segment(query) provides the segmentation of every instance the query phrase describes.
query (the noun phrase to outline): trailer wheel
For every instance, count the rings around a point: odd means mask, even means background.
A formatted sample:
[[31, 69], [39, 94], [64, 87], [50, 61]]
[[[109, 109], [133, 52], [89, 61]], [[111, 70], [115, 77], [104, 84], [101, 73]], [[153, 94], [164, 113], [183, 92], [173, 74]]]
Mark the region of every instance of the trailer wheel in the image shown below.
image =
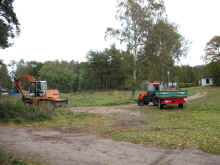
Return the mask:
[[157, 98], [153, 97], [152, 103], [153, 101], [153, 106], [158, 106], [159, 102], [158, 104], [159, 100]]
[[159, 100], [158, 107], [161, 109], [163, 109], [164, 105], [162, 103], [161, 105], [161, 100]]
[[178, 107], [181, 109], [183, 109], [183, 104], [178, 104]]

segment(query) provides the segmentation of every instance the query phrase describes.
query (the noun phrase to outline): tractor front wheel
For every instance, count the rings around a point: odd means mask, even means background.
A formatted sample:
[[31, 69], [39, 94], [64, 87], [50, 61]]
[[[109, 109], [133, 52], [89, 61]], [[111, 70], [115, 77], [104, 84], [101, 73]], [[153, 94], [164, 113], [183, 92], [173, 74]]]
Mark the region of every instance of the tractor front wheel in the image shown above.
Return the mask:
[[144, 106], [144, 101], [139, 99], [138, 100], [138, 106]]
[[154, 97], [152, 100], [153, 104], [153, 106], [158, 106], [158, 102], [159, 102], [157, 98]]

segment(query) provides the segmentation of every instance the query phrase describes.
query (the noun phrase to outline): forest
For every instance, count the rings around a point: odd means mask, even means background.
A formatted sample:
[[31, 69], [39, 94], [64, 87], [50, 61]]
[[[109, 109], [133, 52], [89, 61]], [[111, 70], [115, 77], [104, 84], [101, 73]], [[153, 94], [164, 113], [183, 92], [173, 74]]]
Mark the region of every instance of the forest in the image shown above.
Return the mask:
[[[18, 62], [13, 62], [8, 66], [2, 62], [0, 70], [0, 85], [2, 88], [11, 89], [15, 88], [12, 80], [13, 76], [20, 77], [26, 75], [31, 75], [38, 80], [46, 80], [48, 83], [48, 88], [53, 89], [58, 89], [63, 92], [70, 92], [90, 90], [130, 90], [132, 87], [132, 56], [115, 48], [114, 44], [112, 47], [103, 51], [92, 51], [88, 52], [87, 58], [88, 62], [78, 62], [70, 61], [72, 62], [62, 61], [48, 61], [43, 63], [35, 61], [28, 61], [26, 62], [22, 60]], [[177, 65], [169, 66], [169, 76], [166, 71], [164, 76], [158, 71], [147, 69], [151, 67], [147, 65], [138, 60], [137, 63], [138, 68], [137, 73], [137, 89], [142, 89], [142, 84], [146, 81], [160, 81], [167, 82], [169, 77], [169, 82], [178, 82], [180, 87], [193, 86], [198, 86], [199, 81], [202, 77], [209, 76], [208, 67], [204, 65], [192, 67], [190, 66], [179, 66]]]

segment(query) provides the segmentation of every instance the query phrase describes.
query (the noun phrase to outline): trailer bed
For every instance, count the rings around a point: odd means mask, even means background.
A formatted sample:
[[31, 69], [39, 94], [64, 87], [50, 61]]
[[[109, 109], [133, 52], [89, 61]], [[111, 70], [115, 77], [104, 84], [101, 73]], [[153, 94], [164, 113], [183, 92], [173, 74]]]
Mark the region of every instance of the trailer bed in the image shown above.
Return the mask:
[[185, 99], [187, 96], [188, 95], [188, 91], [186, 90], [177, 90], [175, 91], [157, 91], [155, 95], [158, 100], [158, 105], [160, 109], [163, 109], [163, 106], [169, 104], [178, 104], [179, 109], [180, 108], [183, 108], [183, 104], [187, 103], [186, 102]]

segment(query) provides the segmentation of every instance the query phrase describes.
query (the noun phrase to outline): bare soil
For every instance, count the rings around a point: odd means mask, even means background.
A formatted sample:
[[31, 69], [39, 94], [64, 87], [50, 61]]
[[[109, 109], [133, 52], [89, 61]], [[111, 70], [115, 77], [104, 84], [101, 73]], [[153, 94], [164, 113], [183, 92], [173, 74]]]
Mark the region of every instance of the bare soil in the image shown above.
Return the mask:
[[112, 106], [102, 106], [86, 107], [74, 107], [69, 110], [71, 110], [75, 112], [81, 112], [92, 113], [96, 113], [106, 115], [107, 113], [108, 117], [110, 114], [111, 116], [118, 115], [122, 116], [124, 115], [135, 116], [139, 116], [141, 115], [141, 111], [134, 111], [134, 108], [137, 108], [137, 105], [135, 104], [132, 104], [128, 105]]
[[118, 142], [106, 139], [80, 132], [75, 132], [68, 127], [50, 128], [28, 128], [0, 126], [0, 130], [1, 134], [0, 139], [0, 151], [9, 153], [21, 157], [32, 160], [43, 161], [50, 165], [178, 165], [220, 165], [220, 156], [207, 154], [197, 150], [191, 149], [166, 149], [150, 147], [122, 142]]
[[202, 93], [200, 92], [192, 96], [189, 96], [187, 99], [187, 101], [191, 100], [195, 100], [206, 96], [208, 94], [205, 92]]

